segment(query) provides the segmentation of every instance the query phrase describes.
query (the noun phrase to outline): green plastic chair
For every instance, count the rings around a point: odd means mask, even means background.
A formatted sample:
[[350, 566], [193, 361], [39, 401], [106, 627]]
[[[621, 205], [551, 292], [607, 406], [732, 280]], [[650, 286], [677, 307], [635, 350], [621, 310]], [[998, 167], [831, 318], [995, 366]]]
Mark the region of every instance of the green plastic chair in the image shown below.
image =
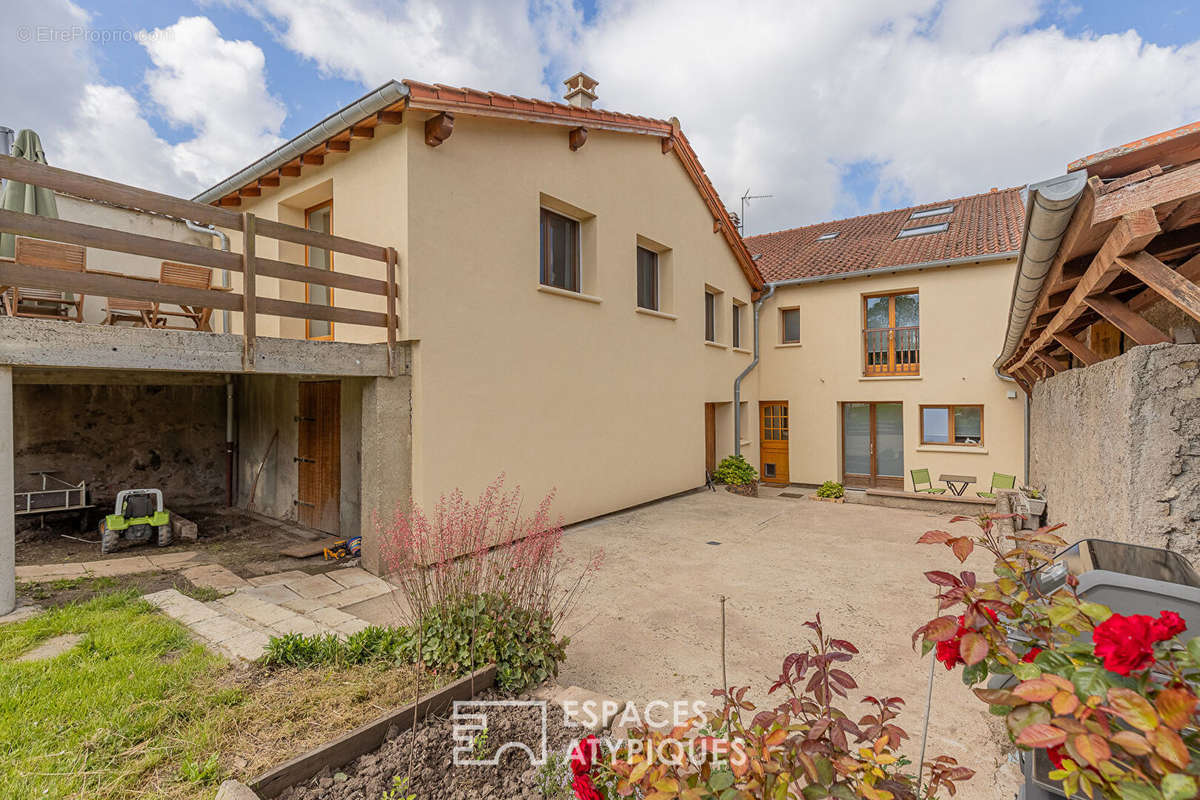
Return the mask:
[[1008, 475], [994, 472], [989, 491], [977, 491], [976, 493], [980, 498], [996, 499], [995, 489], [1013, 489], [1015, 486], [1015, 475]]
[[[948, 489], [933, 487], [929, 469], [915, 469], [910, 471], [914, 488], [914, 491], [933, 494], [944, 494]], [[921, 488], [920, 484], [926, 484], [926, 488]]]

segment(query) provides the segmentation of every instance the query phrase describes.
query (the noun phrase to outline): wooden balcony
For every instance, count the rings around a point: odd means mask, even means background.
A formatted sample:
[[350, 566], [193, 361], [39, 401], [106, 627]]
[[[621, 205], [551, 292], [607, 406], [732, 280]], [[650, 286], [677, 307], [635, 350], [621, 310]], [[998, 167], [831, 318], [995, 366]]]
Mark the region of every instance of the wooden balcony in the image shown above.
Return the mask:
[[920, 374], [919, 326], [870, 329], [863, 329], [864, 365], [864, 376], [915, 376]]
[[[0, 156], [0, 177], [43, 187], [97, 204], [199, 223], [242, 234], [242, 252], [233, 252], [112, 228], [0, 210], [0, 232], [202, 267], [242, 273], [242, 293], [218, 287], [203, 289], [170, 284], [100, 269], [73, 271], [0, 259], [0, 288], [13, 286], [122, 299], [128, 301], [230, 311], [240, 316], [243, 371], [255, 371], [259, 314], [384, 328], [389, 374], [398, 374], [397, 333], [397, 254], [395, 249], [259, 218], [253, 214], [236, 212], [7, 156]], [[262, 237], [322, 249], [378, 263], [381, 278], [322, 269], [256, 256], [256, 244]], [[383, 313], [354, 307], [314, 304], [258, 295], [257, 276], [330, 287], [385, 298]]]

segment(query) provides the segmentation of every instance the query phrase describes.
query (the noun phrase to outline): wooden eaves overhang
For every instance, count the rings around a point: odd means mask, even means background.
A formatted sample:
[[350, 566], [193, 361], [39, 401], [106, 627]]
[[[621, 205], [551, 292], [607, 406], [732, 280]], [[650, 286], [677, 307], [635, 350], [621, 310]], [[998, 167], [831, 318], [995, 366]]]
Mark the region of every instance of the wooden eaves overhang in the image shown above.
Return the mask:
[[755, 300], [765, 287], [765, 283], [728, 212], [676, 119], [664, 120], [470, 89], [406, 80], [407, 97], [346, 127], [285, 164], [247, 180], [243, 185], [211, 201], [212, 205], [237, 207], [244, 197], [260, 197], [264, 188], [280, 187], [282, 178], [298, 178], [307, 167], [321, 166], [329, 154], [347, 154], [356, 140], [371, 140], [380, 126], [402, 124], [405, 111], [435, 112], [425, 123], [425, 143], [435, 148], [452, 137], [455, 114], [499, 118], [560, 126], [566, 129], [565, 145], [575, 152], [586, 145], [588, 129], [657, 136], [663, 155], [674, 154], [701, 196], [713, 219], [713, 232], [722, 235], [751, 286]]
[[[1146, 320], [1140, 313], [1164, 299], [1200, 322], [1200, 234], [1200, 129], [1190, 126], [1180, 135], [1155, 137], [1141, 147], [1118, 148], [1116, 155], [1101, 154], [1073, 163], [1071, 169], [1086, 168], [1090, 176], [1048, 271], [1039, 298], [1018, 347], [1001, 368], [1029, 393], [1034, 383], [1071, 367], [1073, 358], [1084, 368], [1103, 360], [1079, 335], [1097, 321], [1109, 322], [1137, 346], [1171, 341], [1170, 336]], [[1127, 171], [1114, 174], [1114, 161]]]

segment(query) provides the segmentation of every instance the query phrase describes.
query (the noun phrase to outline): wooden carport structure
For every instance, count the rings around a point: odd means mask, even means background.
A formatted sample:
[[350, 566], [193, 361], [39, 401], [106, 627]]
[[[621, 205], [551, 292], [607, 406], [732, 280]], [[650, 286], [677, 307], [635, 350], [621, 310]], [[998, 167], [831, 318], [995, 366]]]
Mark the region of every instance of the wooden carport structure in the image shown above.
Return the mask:
[[1071, 368], [1086, 367], [1125, 352], [1129, 347], [1173, 341], [1172, 334], [1147, 319], [1146, 313], [1167, 302], [1196, 322], [1200, 317], [1200, 215], [1200, 122], [1085, 157], [1067, 166], [1070, 172], [1086, 172], [1086, 183], [1050, 262], [1017, 344], [1003, 353], [996, 367], [1016, 380], [1028, 395], [1037, 381]]

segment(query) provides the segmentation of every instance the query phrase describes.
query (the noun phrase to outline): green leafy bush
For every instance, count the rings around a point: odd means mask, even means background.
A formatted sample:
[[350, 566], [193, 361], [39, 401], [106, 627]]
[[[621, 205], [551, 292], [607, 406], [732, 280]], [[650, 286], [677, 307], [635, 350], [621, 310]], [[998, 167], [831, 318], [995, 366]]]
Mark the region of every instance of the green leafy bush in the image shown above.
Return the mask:
[[823, 483], [818, 489], [816, 493], [818, 497], [827, 498], [841, 498], [845, 494], [843, 485], [835, 481], [830, 480]]
[[742, 455], [735, 455], [724, 458], [718, 465], [713, 476], [716, 481], [731, 485], [745, 485], [750, 484], [757, 480], [758, 475], [754, 467], [747, 462]]
[[[424, 617], [420, 638], [420, 659], [426, 667], [459, 676], [492, 662], [498, 665], [497, 684], [502, 691], [516, 692], [555, 676], [569, 640], [554, 636], [552, 618], [517, 607], [504, 598], [490, 595], [471, 598], [450, 608], [434, 608]], [[371, 626], [343, 640], [333, 634], [306, 635], [288, 634], [270, 639], [261, 661], [266, 666], [303, 668], [324, 665], [348, 666], [377, 662], [411, 663], [417, 660], [418, 635], [413, 627], [392, 628]]]

